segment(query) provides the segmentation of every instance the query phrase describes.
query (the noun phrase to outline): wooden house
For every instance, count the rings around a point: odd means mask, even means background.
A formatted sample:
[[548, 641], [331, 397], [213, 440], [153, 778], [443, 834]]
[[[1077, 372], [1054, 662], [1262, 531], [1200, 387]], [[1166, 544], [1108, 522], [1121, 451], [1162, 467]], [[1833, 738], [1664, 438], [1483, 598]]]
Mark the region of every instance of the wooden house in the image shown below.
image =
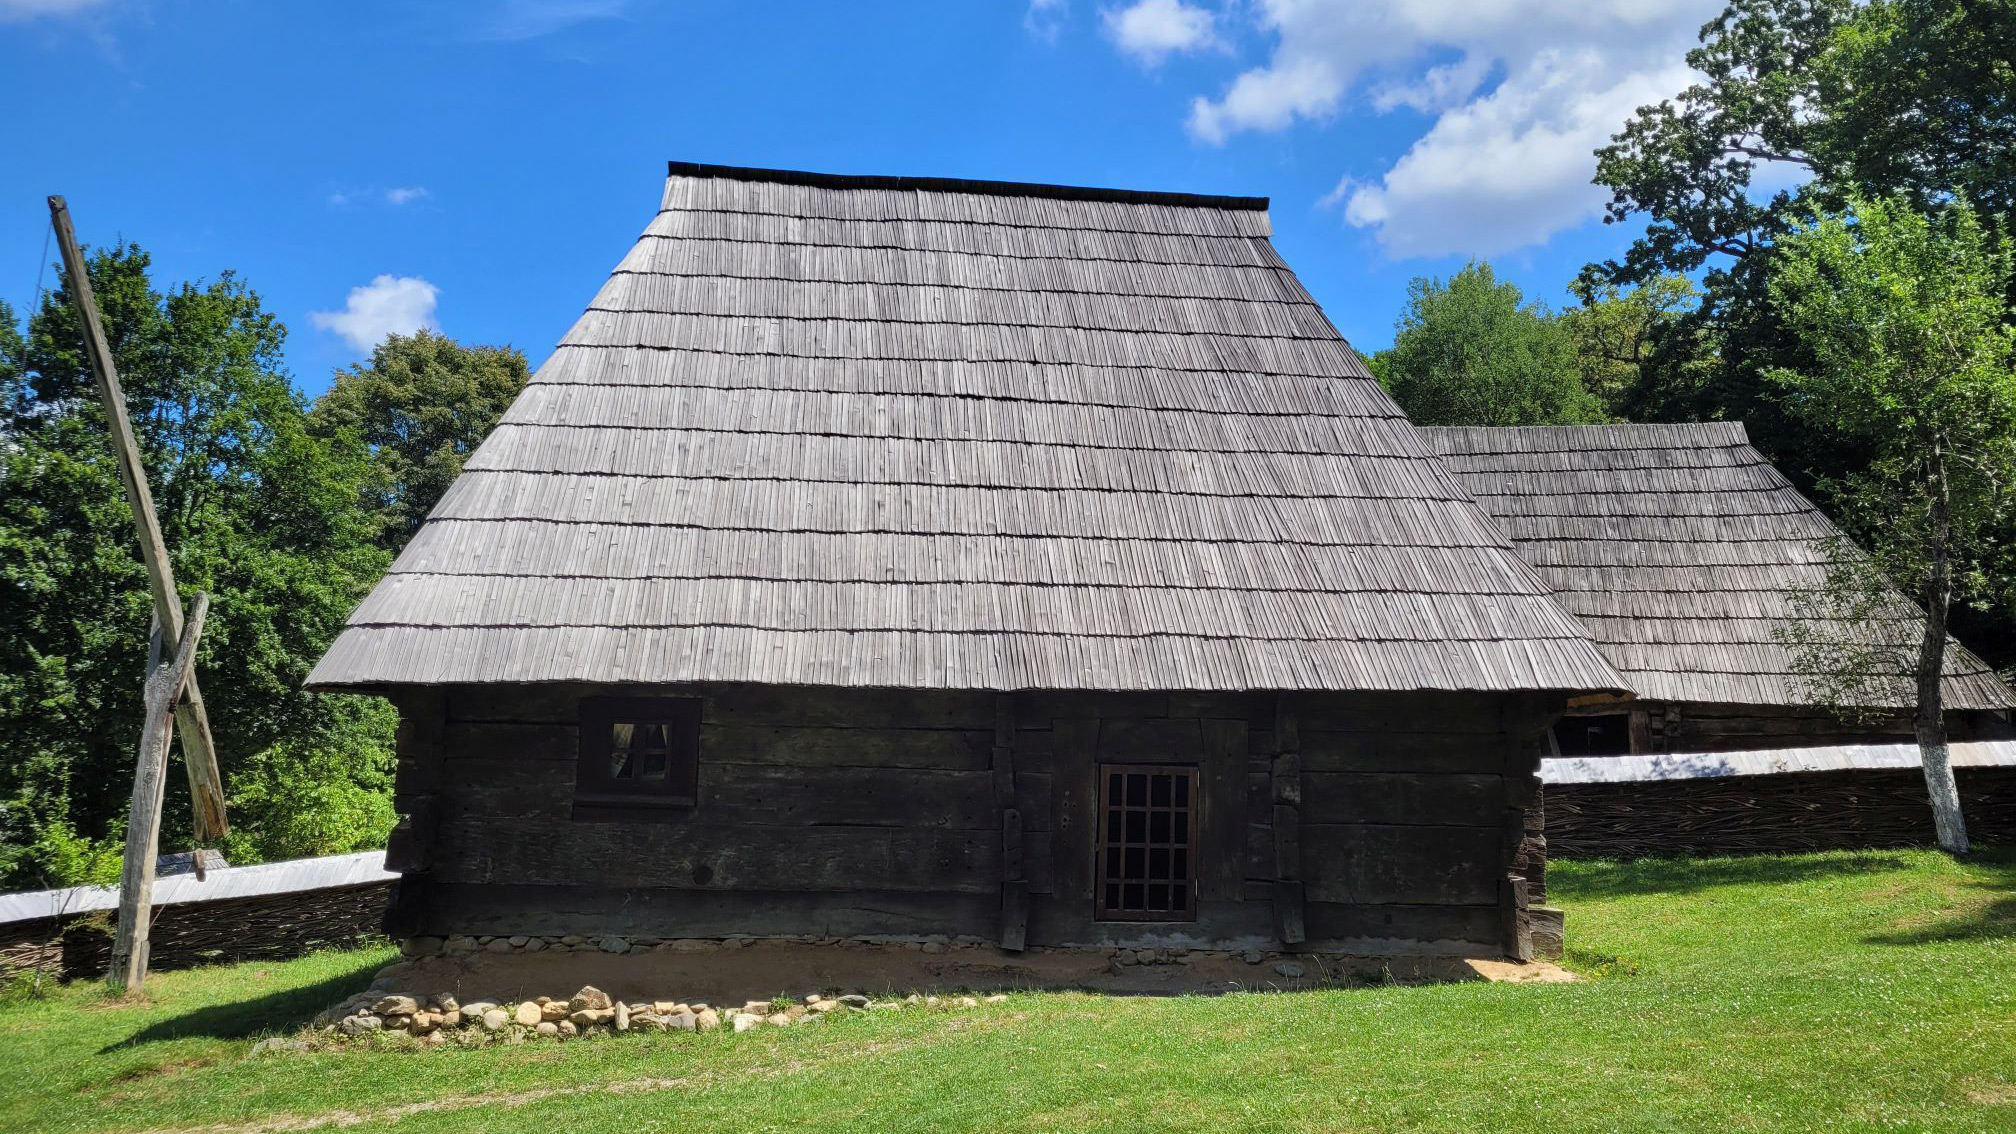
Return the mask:
[[1629, 688], [1387, 397], [1270, 244], [1265, 200], [998, 183], [824, 175], [674, 164], [657, 215], [310, 677], [313, 688], [384, 693], [400, 707], [397, 934], [968, 935], [1007, 947], [1208, 944], [1526, 956], [1541, 892], [1535, 795], [1544, 734], [1569, 698]]
[[[1795, 615], [1788, 594], [1825, 583], [1825, 545], [1842, 533], [1750, 444], [1740, 421], [1687, 424], [1425, 428], [1423, 434], [1623, 676], [1636, 698], [1579, 697], [1551, 733], [1550, 755], [1569, 757], [1724, 752], [1911, 741], [1913, 732], [1906, 693], [1865, 720], [1852, 723], [1810, 705], [1791, 654], [1773, 633]], [[1952, 736], [1958, 741], [2012, 736], [2007, 716], [2016, 696], [1980, 658], [1956, 644], [1949, 654], [1943, 692]]]

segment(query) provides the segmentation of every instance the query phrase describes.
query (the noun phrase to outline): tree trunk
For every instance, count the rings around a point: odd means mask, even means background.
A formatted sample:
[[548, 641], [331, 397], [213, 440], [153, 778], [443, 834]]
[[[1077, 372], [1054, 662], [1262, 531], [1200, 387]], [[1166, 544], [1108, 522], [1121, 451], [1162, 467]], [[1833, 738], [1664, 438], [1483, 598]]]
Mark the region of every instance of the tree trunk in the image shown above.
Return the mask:
[[1952, 590], [1950, 551], [1951, 519], [1943, 441], [1935, 438], [1926, 465], [1931, 510], [1930, 561], [1923, 594], [1926, 620], [1916, 672], [1917, 704], [1914, 724], [1934, 819], [1938, 845], [1952, 855], [1966, 854], [1969, 845], [1956, 782], [1950, 762], [1947, 730], [1943, 710], [1943, 664], [1948, 641], [1948, 619]]

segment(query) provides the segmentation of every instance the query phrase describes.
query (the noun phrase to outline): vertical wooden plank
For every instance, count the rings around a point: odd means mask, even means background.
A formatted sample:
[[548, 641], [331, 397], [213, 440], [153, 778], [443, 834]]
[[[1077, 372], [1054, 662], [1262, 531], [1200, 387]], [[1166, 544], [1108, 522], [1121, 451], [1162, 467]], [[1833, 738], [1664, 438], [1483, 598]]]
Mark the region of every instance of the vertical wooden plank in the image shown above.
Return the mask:
[[1646, 754], [1653, 751], [1653, 744], [1650, 714], [1645, 707], [1633, 707], [1628, 714], [1628, 721], [1630, 752], [1635, 755]]
[[[171, 659], [149, 671], [145, 686], [145, 709], [125, 844], [117, 928], [107, 981], [114, 992], [136, 991], [143, 985], [148, 970], [149, 934], [152, 917], [151, 893], [156, 868], [172, 708], [193, 668], [196, 648], [207, 613], [208, 595], [199, 593]], [[159, 645], [150, 644], [150, 658], [159, 656]]]
[[1055, 854], [1055, 893], [1062, 902], [1075, 903], [1089, 917], [1093, 891], [1093, 853], [1097, 827], [1096, 782], [1096, 747], [1100, 721], [1096, 719], [1055, 719], [1053, 726], [1052, 826]]
[[1275, 859], [1274, 916], [1277, 937], [1285, 944], [1298, 944], [1306, 940], [1299, 826], [1299, 810], [1302, 796], [1299, 724], [1288, 693], [1277, 695], [1274, 726], [1276, 749], [1272, 768]]
[[1001, 906], [998, 940], [1004, 950], [1019, 952], [1025, 948], [1028, 918], [1028, 886], [1025, 859], [1023, 819], [1015, 800], [1015, 772], [1014, 747], [1016, 735], [1015, 700], [1013, 695], [1003, 693], [995, 697], [995, 731], [992, 765], [995, 804], [1000, 809], [1002, 846]]
[[395, 700], [400, 716], [395, 746], [397, 759], [393, 800], [398, 819], [387, 843], [386, 868], [406, 875], [393, 886], [385, 916], [385, 933], [396, 940], [411, 936], [423, 919], [429, 883], [426, 873], [436, 861], [440, 831], [441, 789], [446, 770], [449, 692], [441, 687], [423, 687], [401, 690]]
[[1533, 932], [1527, 880], [1518, 874], [1506, 874], [1500, 888], [1500, 900], [1503, 931], [1508, 957], [1523, 963], [1532, 960], [1534, 955]]
[[1207, 900], [1241, 900], [1244, 890], [1244, 865], [1248, 818], [1246, 805], [1247, 725], [1243, 719], [1205, 719], [1199, 722], [1201, 728], [1203, 829], [1199, 850], [1203, 853], [1199, 864], [1200, 896]]
[[[73, 299], [84, 333], [86, 350], [112, 436], [116, 464], [134, 520], [142, 558], [147, 571], [154, 612], [168, 641], [180, 641], [184, 627], [183, 613], [169, 556], [164, 542], [117, 373], [83, 257], [77, 245], [65, 198], [51, 195], [48, 203]], [[193, 671], [182, 681], [175, 710], [191, 789], [197, 842], [219, 842], [228, 832], [221, 775], [200, 690]]]

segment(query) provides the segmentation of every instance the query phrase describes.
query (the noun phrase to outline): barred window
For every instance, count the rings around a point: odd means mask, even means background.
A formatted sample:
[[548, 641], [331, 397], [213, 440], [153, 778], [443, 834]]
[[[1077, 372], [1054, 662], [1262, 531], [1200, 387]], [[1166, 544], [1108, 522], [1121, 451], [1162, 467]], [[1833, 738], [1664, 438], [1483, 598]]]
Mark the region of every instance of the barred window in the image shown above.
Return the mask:
[[1195, 862], [1198, 773], [1196, 767], [1107, 764], [1100, 768], [1100, 836], [1097, 917], [1108, 920], [1187, 921], [1195, 919]]

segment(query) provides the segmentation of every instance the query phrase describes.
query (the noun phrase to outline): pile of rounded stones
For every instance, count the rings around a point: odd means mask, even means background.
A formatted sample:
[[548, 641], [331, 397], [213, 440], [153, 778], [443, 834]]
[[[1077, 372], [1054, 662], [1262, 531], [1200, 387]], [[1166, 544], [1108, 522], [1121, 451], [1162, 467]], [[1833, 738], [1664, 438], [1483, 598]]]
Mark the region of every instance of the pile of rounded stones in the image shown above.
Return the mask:
[[811, 993], [797, 1000], [750, 1001], [738, 1007], [718, 1008], [703, 1002], [619, 1001], [593, 986], [585, 986], [565, 1000], [542, 996], [514, 1003], [477, 1000], [463, 1002], [451, 994], [420, 995], [369, 991], [352, 996], [318, 1016], [314, 1026], [342, 1037], [402, 1032], [430, 1045], [494, 1038], [518, 1042], [530, 1037], [567, 1037], [642, 1031], [702, 1033], [725, 1027], [739, 1033], [764, 1025], [787, 1026], [835, 1014], [914, 1006], [968, 1008], [1005, 1001], [1006, 994], [944, 998], [913, 995], [900, 999], [875, 1000], [861, 994]]

